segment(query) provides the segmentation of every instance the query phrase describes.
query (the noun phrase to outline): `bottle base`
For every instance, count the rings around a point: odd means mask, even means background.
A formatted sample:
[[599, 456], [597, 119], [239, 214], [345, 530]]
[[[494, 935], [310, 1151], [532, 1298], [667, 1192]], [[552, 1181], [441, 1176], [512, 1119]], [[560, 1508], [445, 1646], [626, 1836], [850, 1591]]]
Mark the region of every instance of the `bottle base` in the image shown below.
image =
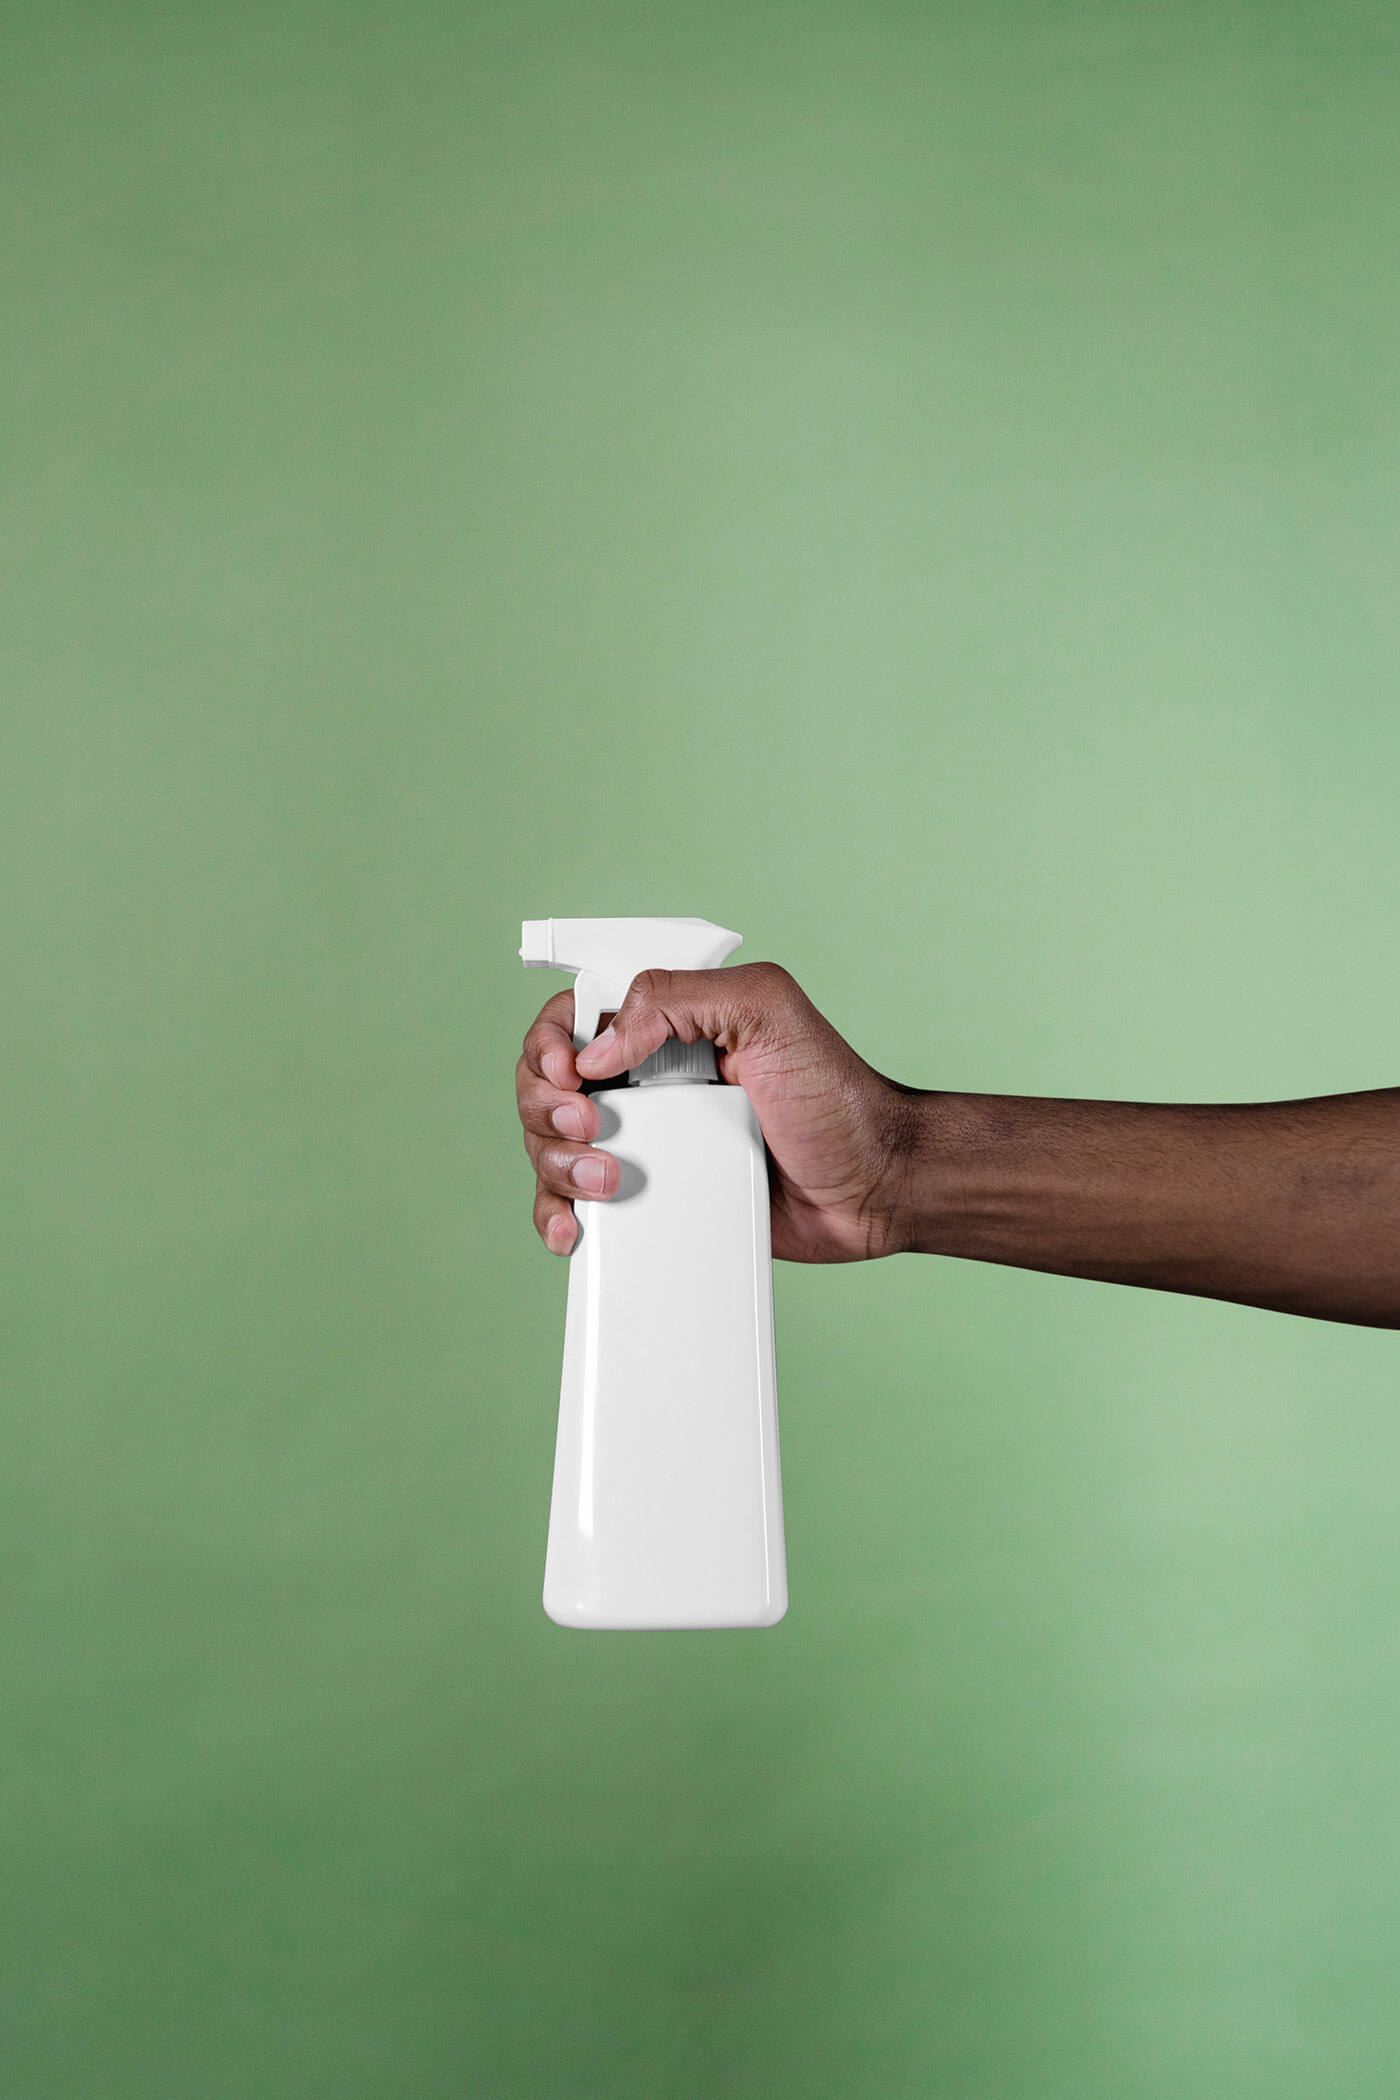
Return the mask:
[[545, 1613], [553, 1623], [568, 1630], [618, 1631], [763, 1630], [781, 1623], [789, 1607], [786, 1596], [744, 1611], [697, 1611], [663, 1615], [643, 1610], [632, 1612], [602, 1612], [581, 1607], [575, 1601], [553, 1598], [547, 1590], [543, 1600]]

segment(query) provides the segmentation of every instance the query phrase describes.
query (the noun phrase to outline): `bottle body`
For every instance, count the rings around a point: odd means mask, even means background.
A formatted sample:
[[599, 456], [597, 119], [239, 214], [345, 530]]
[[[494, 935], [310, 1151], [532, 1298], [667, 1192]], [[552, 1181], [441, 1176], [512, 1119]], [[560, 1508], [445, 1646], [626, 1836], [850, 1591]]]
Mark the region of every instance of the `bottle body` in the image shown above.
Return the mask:
[[600, 1092], [601, 1142], [623, 1165], [622, 1189], [610, 1202], [579, 1204], [580, 1238], [571, 1257], [563, 1374], [544, 1594], [547, 1614], [563, 1626], [601, 1628], [759, 1627], [776, 1623], [786, 1611], [787, 1589], [776, 1402], [768, 1180], [762, 1138], [748, 1097], [737, 1087], [684, 1083], [636, 1086]]

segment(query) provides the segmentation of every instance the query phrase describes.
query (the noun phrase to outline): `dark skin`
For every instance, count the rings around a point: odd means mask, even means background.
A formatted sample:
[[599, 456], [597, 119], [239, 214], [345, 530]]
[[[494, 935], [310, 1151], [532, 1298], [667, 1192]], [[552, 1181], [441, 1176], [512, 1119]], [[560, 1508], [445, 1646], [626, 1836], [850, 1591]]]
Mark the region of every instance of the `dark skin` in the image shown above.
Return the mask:
[[882, 1076], [863, 1061], [779, 966], [760, 963], [702, 972], [646, 971], [635, 980], [613, 1025], [576, 1056], [572, 1041], [573, 993], [552, 997], [528, 1033], [516, 1075], [520, 1116], [537, 1180], [535, 1224], [550, 1251], [567, 1255], [577, 1236], [574, 1200], [609, 1200], [620, 1183], [618, 1161], [594, 1147], [600, 1112], [581, 1086], [626, 1072], [671, 1036], [715, 1042], [721, 1079], [746, 1088], [770, 1153], [773, 1254], [783, 1260], [840, 1263], [914, 1250], [1229, 1300], [1333, 1321], [1400, 1328], [1400, 1088], [1261, 1105], [1169, 1105], [991, 1096], [912, 1090]]

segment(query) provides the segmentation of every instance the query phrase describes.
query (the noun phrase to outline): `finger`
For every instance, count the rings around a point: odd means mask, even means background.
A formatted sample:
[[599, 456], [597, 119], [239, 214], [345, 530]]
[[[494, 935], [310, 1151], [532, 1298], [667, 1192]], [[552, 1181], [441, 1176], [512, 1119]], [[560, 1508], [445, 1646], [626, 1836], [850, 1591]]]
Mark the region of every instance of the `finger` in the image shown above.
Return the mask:
[[571, 1204], [564, 1199], [542, 1188], [537, 1194], [534, 1206], [534, 1224], [547, 1249], [556, 1255], [566, 1255], [571, 1251], [578, 1235], [578, 1226]]
[[580, 1084], [575, 1062], [572, 1032], [574, 1021], [574, 995], [570, 989], [554, 995], [541, 1010], [525, 1037], [521, 1063], [535, 1074], [545, 1078], [562, 1091], [577, 1091]]
[[621, 1168], [616, 1158], [582, 1143], [570, 1143], [563, 1140], [544, 1141], [527, 1135], [526, 1144], [541, 1186], [557, 1195], [576, 1200], [605, 1200], [615, 1194], [620, 1184]]
[[685, 1042], [709, 1040], [731, 1050], [780, 1021], [798, 991], [792, 980], [778, 965], [761, 963], [708, 971], [646, 971], [636, 976], [612, 1025], [577, 1055], [577, 1068], [585, 1080], [599, 1080], [635, 1067], [673, 1035]]
[[526, 1132], [539, 1137], [564, 1136], [589, 1142], [599, 1134], [600, 1115], [591, 1098], [585, 1094], [563, 1092], [543, 1078], [533, 1073], [522, 1056], [517, 1072], [517, 1096], [520, 1119]]

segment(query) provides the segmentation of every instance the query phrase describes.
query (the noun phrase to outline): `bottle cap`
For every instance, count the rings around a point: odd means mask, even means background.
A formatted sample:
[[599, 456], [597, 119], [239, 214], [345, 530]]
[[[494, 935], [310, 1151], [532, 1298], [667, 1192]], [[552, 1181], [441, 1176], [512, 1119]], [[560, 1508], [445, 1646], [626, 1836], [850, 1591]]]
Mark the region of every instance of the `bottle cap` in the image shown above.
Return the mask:
[[628, 1074], [628, 1085], [641, 1086], [686, 1083], [718, 1083], [714, 1045], [707, 1041], [687, 1044], [671, 1037]]

